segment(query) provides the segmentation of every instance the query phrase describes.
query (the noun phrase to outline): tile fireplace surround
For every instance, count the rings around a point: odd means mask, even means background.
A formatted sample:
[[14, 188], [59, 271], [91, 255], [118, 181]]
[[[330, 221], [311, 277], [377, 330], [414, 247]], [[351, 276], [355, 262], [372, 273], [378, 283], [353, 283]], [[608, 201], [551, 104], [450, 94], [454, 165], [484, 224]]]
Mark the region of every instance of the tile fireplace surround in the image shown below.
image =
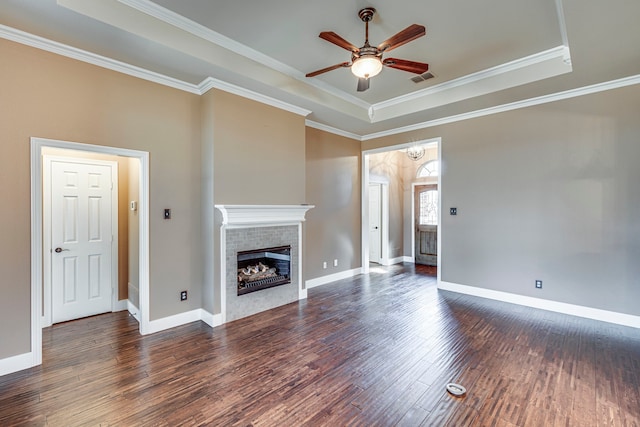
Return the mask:
[[[305, 219], [306, 212], [315, 206], [309, 205], [214, 205], [222, 214], [222, 223], [220, 231], [220, 267], [222, 323], [225, 323], [255, 314], [273, 308], [306, 298], [308, 292], [304, 287], [302, 271], [302, 223]], [[291, 245], [291, 283], [242, 295], [237, 295], [237, 252], [281, 246]]]

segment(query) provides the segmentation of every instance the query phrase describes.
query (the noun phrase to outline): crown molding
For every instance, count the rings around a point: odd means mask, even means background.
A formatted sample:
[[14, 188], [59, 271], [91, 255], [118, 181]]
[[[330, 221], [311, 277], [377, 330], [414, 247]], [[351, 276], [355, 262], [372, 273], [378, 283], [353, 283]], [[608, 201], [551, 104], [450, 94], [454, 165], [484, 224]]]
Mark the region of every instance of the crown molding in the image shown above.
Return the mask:
[[368, 134], [361, 137], [361, 141], [365, 141], [398, 134], [427, 128], [456, 122], [485, 116], [548, 103], [615, 89], [633, 85], [640, 84], [640, 74], [624, 78], [560, 92], [505, 104], [442, 118], [384, 131]]
[[320, 130], [340, 136], [352, 139], [359, 141], [362, 141], [362, 136], [346, 131], [324, 124], [320, 123], [307, 119], [305, 122], [306, 126]]
[[114, 71], [184, 91], [196, 94], [201, 94], [198, 86], [170, 77], [132, 65], [123, 62], [98, 55], [90, 52], [57, 42], [10, 27], [0, 24], [0, 38], [5, 39], [63, 56]]
[[118, 2], [150, 16], [172, 26], [224, 48], [304, 83], [310, 85], [362, 108], [367, 109], [370, 104], [357, 97], [335, 88], [319, 80], [306, 78], [304, 73], [243, 44], [227, 37], [209, 28], [181, 15], [163, 7], [149, 0], [118, 0]]
[[208, 77], [199, 84], [199, 94], [201, 95], [213, 88], [237, 95], [241, 97], [249, 99], [268, 105], [305, 117], [313, 112], [312, 111], [305, 109], [253, 91], [216, 79], [212, 77]]
[[0, 24], [0, 38], [9, 40], [66, 57], [155, 83], [198, 95], [202, 95], [212, 88], [218, 89], [306, 117], [311, 111], [240, 87], [226, 82], [209, 77], [196, 85], [128, 64], [76, 48]]
[[[505, 89], [540, 79], [540, 75], [529, 73], [532, 68], [541, 66], [551, 74], [544, 77], [566, 73], [571, 71], [571, 63], [566, 61], [570, 50], [565, 46], [558, 46], [551, 49], [521, 58], [433, 86], [373, 104], [369, 110], [369, 116], [372, 123], [430, 108], [449, 103], [453, 100], [462, 100], [485, 94], [496, 90]], [[506, 83], [494, 86], [497, 78]]]
[[[196, 85], [170, 77], [119, 61], [108, 58], [0, 24], [0, 38], [8, 40], [90, 64], [162, 85], [198, 95], [202, 95], [212, 88], [216, 88], [225, 91], [303, 116], [309, 115], [311, 111], [284, 102], [210, 77]], [[640, 74], [624, 78], [524, 100], [410, 125], [364, 135], [359, 135], [306, 119], [305, 124], [311, 127], [355, 140], [364, 141], [465, 120], [571, 98], [633, 85], [640, 83]], [[565, 48], [567, 53], [568, 48], [562, 46], [551, 50]], [[134, 0], [118, 0], [122, 1], [136, 1]]]

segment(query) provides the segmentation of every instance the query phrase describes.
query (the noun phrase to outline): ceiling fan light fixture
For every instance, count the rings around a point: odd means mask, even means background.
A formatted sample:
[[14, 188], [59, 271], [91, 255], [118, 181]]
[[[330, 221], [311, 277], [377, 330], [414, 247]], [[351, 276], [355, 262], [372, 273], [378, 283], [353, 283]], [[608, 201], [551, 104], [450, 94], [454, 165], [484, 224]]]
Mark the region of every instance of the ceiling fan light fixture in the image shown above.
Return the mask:
[[351, 68], [352, 73], [359, 78], [369, 78], [373, 77], [377, 75], [381, 72], [383, 65], [381, 60], [378, 56], [374, 55], [363, 55], [353, 61]]

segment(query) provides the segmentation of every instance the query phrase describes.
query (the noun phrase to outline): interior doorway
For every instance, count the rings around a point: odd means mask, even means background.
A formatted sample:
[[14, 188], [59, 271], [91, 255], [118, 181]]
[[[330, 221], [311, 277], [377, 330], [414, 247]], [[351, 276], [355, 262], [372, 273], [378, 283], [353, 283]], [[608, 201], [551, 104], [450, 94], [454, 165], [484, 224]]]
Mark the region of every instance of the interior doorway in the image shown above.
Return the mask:
[[[433, 138], [362, 151], [362, 234], [362, 272], [367, 275], [370, 271], [371, 251], [370, 245], [372, 241], [371, 228], [372, 224], [370, 216], [370, 184], [385, 178], [389, 190], [388, 201], [389, 228], [394, 228], [386, 238], [388, 245], [388, 264], [403, 262], [416, 263], [416, 247], [414, 186], [418, 184], [434, 184], [437, 189], [442, 190], [440, 171], [427, 178], [421, 177], [417, 178], [415, 169], [423, 164], [416, 162], [407, 155], [407, 149], [417, 145], [432, 151], [436, 159], [442, 160], [442, 138]], [[441, 246], [441, 208], [437, 212], [438, 219], [431, 242], [435, 241], [435, 259], [437, 279], [439, 283], [441, 276], [442, 255]], [[437, 207], [441, 206], [442, 193], [438, 191], [437, 198]], [[384, 158], [380, 162], [379, 154], [384, 154]], [[377, 169], [372, 172], [372, 167], [377, 163]], [[424, 161], [429, 159], [425, 154]], [[383, 244], [385, 239], [383, 234]]]
[[[44, 289], [44, 233], [43, 229], [44, 215], [44, 183], [43, 156], [48, 149], [69, 150], [81, 158], [85, 152], [90, 155], [102, 155], [117, 156], [137, 160], [137, 186], [138, 200], [136, 204], [138, 215], [138, 236], [136, 248], [139, 265], [138, 275], [139, 291], [138, 317], [140, 334], [146, 334], [149, 329], [149, 194], [149, 153], [141, 151], [32, 137], [30, 141], [31, 147], [31, 307], [31, 366], [42, 364], [42, 328], [48, 320], [44, 317], [45, 307], [51, 301], [44, 301], [45, 294]], [[48, 250], [55, 250], [52, 246]]]

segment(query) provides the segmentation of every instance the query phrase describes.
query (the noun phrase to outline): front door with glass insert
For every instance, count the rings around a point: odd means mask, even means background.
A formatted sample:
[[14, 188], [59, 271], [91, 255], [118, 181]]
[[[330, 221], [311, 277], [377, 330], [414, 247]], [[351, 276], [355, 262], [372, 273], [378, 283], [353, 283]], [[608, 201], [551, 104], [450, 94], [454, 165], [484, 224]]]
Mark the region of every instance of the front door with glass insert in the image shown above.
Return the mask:
[[416, 264], [435, 266], [437, 265], [437, 242], [438, 208], [438, 190], [437, 185], [421, 185], [415, 187], [414, 197], [415, 215], [415, 260]]

